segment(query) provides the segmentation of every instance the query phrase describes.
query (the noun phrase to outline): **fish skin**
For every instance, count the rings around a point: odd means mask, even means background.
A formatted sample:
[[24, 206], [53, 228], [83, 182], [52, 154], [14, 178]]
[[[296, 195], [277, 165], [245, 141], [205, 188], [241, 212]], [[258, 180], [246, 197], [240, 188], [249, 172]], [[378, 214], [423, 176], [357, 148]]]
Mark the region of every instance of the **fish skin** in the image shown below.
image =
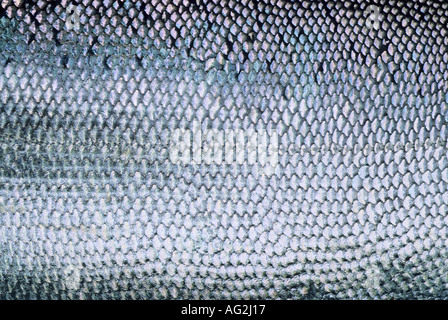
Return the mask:
[[[390, 4], [381, 0], [378, 29], [366, 26], [367, 3], [348, 2], [234, 1], [1, 1], [0, 17], [0, 299], [447, 299], [447, 212], [448, 198], [447, 119], [447, 29], [448, 5], [427, 1]], [[206, 164], [201, 156], [198, 163], [174, 164], [169, 155], [175, 129], [192, 130], [195, 121], [216, 136], [234, 130], [278, 135], [278, 163], [269, 174], [258, 158], [251, 164], [246, 153], [242, 163]], [[71, 3], [79, 12], [79, 28], [68, 29], [67, 20], [75, 11], [67, 11]]]

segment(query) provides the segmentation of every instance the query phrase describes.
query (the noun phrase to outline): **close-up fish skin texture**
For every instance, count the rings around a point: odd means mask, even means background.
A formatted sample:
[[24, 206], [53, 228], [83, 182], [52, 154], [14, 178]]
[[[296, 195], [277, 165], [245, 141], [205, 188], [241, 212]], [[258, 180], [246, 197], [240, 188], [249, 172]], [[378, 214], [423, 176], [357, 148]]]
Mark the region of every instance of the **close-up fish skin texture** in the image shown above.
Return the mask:
[[[0, 299], [448, 299], [448, 138], [447, 123], [448, 3], [431, 1], [345, 1], [155, 0], [141, 1], [119, 0], [40, 1], [2, 0], [0, 10]], [[230, 136], [229, 132], [242, 132], [242, 154], [206, 150], [212, 143]], [[259, 150], [262, 136], [269, 152], [251, 153], [250, 141], [256, 141]], [[186, 152], [177, 148], [176, 132], [185, 133]], [[203, 135], [197, 140], [189, 134], [195, 130]], [[186, 157], [176, 162], [176, 151]]]

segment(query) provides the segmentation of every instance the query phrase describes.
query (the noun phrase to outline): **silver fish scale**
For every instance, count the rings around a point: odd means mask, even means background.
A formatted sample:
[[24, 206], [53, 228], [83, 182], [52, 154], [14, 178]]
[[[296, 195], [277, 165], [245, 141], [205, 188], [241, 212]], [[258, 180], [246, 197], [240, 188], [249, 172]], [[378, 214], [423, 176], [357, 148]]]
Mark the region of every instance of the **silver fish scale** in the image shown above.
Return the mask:
[[[132, 1], [126, 0], [38, 1], [2, 0], [0, 18], [0, 299], [194, 299], [448, 298], [447, 258], [448, 191], [447, 122], [448, 5], [432, 1], [381, 1], [370, 7], [367, 2], [217, 1]], [[210, 163], [201, 152], [197, 161], [175, 162], [171, 156], [174, 132], [192, 132], [195, 123], [203, 130], [202, 153], [209, 138], [242, 129], [248, 143], [252, 133], [265, 133], [277, 162], [270, 172], [258, 153], [242, 152], [242, 161], [224, 162], [215, 157]]]

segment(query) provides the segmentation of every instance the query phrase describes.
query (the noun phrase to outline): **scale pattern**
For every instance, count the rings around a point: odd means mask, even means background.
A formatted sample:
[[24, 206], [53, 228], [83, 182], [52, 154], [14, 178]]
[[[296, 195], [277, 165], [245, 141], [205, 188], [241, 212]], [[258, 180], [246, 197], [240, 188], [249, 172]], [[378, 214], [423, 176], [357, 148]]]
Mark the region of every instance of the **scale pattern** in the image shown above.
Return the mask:
[[[432, 1], [377, 1], [378, 15], [373, 17], [367, 2], [210, 0], [202, 1], [162, 0], [140, 1], [120, 0], [40, 1], [2, 0], [0, 11], [0, 299], [327, 299], [371, 299], [448, 298], [447, 257], [448, 194], [447, 121], [448, 5]], [[264, 171], [266, 163], [246, 150], [239, 162], [208, 161], [174, 163], [170, 155], [175, 129], [191, 130], [195, 122], [213, 137], [229, 129], [267, 133], [269, 142], [278, 136], [278, 160], [273, 172]]]

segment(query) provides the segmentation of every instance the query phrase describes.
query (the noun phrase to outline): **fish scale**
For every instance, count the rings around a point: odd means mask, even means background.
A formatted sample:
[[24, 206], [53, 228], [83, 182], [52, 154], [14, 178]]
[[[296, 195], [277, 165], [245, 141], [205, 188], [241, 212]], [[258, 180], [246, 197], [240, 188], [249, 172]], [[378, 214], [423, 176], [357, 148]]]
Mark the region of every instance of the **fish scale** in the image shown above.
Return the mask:
[[431, 1], [378, 1], [375, 5], [365, 2], [210, 0], [206, 1], [158, 0], [137, 1], [123, 0], [36, 1], [2, 0], [0, 10], [0, 299], [447, 299], [448, 190], [447, 121], [448, 4]]

